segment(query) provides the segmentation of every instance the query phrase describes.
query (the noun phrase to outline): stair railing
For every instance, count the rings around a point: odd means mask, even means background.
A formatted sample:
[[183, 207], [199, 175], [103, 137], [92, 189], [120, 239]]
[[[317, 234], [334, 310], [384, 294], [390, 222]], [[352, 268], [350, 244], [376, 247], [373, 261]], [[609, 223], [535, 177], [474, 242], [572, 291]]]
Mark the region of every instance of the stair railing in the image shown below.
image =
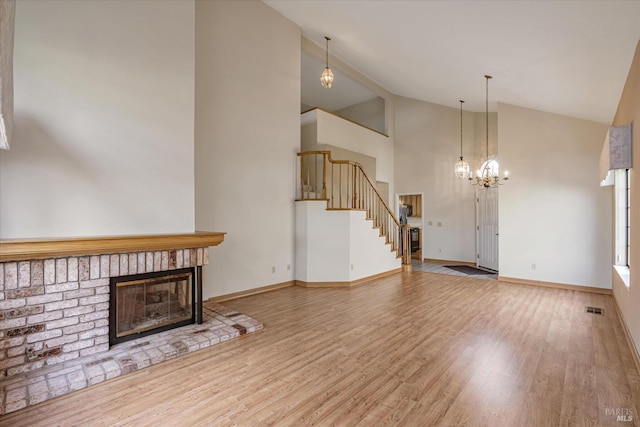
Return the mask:
[[380, 233], [402, 259], [403, 265], [411, 265], [411, 253], [409, 231], [408, 225], [400, 223], [360, 164], [356, 162], [345, 160], [332, 160], [330, 151], [305, 151], [297, 154], [300, 159], [300, 169], [299, 200], [326, 200], [328, 210], [364, 210], [368, 219], [372, 220], [375, 227], [380, 229]]

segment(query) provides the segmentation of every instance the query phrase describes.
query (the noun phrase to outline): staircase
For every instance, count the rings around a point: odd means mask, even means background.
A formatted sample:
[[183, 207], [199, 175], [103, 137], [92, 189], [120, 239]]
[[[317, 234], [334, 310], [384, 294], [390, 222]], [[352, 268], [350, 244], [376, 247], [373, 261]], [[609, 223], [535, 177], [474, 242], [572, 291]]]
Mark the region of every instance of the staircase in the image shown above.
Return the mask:
[[300, 159], [299, 172], [298, 201], [326, 201], [328, 211], [364, 211], [366, 219], [372, 221], [373, 227], [379, 231], [379, 235], [384, 237], [384, 241], [402, 262], [403, 267], [411, 265], [411, 254], [409, 236], [409, 229], [407, 224], [401, 224], [387, 204], [382, 198], [376, 188], [359, 163], [346, 160], [332, 160], [330, 151], [305, 151], [297, 154]]

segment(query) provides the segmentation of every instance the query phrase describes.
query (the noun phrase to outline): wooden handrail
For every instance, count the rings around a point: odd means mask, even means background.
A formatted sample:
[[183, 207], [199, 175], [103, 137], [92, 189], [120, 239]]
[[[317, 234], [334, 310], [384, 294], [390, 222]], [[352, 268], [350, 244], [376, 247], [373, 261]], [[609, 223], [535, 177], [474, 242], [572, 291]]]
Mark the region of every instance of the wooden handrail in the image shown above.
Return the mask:
[[[359, 209], [366, 210], [368, 218], [373, 220], [374, 226], [380, 229], [381, 234], [403, 260], [403, 264], [411, 264], [410, 254], [409, 233], [408, 226], [400, 222], [378, 191], [372, 180], [368, 176], [360, 163], [348, 160], [334, 160], [329, 150], [314, 150], [297, 153], [300, 158], [300, 200], [326, 200], [329, 209], [336, 210], [346, 210]], [[321, 176], [318, 170], [318, 161], [322, 161]], [[330, 175], [326, 174], [328, 164], [332, 165]], [[338, 166], [338, 175], [336, 180], [334, 166]], [[328, 182], [330, 186], [330, 191], [326, 190]], [[347, 170], [343, 178], [343, 169]]]

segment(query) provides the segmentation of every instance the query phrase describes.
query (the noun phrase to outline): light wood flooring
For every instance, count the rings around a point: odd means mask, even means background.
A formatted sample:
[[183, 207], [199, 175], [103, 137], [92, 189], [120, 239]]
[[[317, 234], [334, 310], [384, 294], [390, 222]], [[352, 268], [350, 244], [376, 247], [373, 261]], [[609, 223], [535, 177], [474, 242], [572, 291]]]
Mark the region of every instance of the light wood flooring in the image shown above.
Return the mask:
[[[503, 283], [491, 280], [415, 272], [394, 275], [350, 289], [336, 289], [291, 287], [223, 303], [265, 323], [265, 330], [167, 362], [1, 417], [0, 426], [104, 425], [165, 426], [235, 425], [250, 426], [364, 425], [448, 426], [457, 425], [490, 426], [639, 426], [640, 379], [610, 296], [574, 291]], [[605, 316], [584, 313], [587, 305], [603, 307]], [[616, 413], [633, 416], [631, 422], [616, 421]]]

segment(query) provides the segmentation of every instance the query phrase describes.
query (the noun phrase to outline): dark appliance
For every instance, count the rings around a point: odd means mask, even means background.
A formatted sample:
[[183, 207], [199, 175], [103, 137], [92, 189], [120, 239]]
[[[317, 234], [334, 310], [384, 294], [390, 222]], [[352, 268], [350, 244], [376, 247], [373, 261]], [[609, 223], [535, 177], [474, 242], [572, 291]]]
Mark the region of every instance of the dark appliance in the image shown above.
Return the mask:
[[418, 228], [410, 228], [411, 251], [412, 252], [416, 252], [420, 250], [420, 229]]

